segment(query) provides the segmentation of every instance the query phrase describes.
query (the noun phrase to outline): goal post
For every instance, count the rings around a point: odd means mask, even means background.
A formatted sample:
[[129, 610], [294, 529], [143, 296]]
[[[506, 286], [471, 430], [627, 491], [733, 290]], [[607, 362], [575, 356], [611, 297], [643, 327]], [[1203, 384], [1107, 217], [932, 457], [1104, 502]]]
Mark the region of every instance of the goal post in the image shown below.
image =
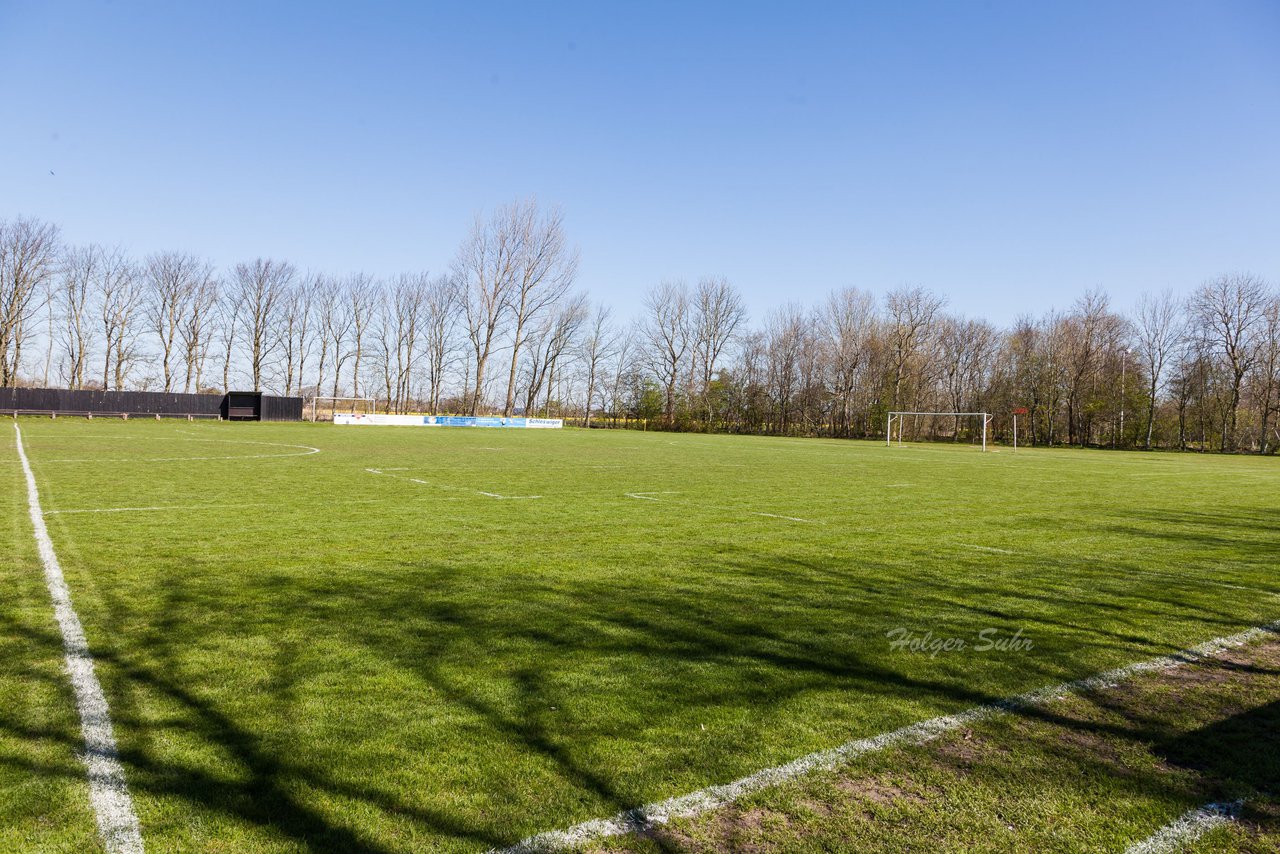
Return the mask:
[[361, 404], [367, 404], [366, 411], [370, 414], [374, 413], [376, 403], [375, 398], [315, 395], [310, 398], [311, 422], [317, 421], [318, 403], [324, 401], [332, 404], [331, 408], [335, 414], [341, 404], [350, 404], [350, 412], [356, 413]]
[[953, 418], [966, 417], [981, 418], [982, 452], [987, 450], [989, 429], [993, 419], [993, 414], [986, 412], [957, 412], [935, 411], [892, 411], [888, 413], [886, 431], [886, 446], [892, 446], [894, 428], [896, 423], [898, 444], [902, 445], [903, 422], [907, 416], [949, 417]]

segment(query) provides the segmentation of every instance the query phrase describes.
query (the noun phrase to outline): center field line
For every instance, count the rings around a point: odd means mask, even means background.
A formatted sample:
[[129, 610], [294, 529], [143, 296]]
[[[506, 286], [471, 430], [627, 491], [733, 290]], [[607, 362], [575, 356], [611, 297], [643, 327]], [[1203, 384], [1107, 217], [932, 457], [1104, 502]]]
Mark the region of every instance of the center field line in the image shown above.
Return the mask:
[[1144, 673], [1161, 672], [1201, 661], [1280, 631], [1280, 620], [1233, 635], [1217, 638], [1176, 653], [1126, 665], [1085, 678], [1050, 686], [958, 712], [913, 723], [901, 728], [800, 757], [784, 765], [764, 769], [737, 780], [621, 812], [611, 817], [591, 820], [564, 829], [539, 833], [503, 849], [490, 849], [489, 854], [528, 854], [577, 848], [592, 840], [642, 832], [675, 819], [693, 817], [726, 805], [748, 795], [814, 772], [831, 770], [856, 757], [894, 747], [923, 744], [943, 734], [990, 718], [1046, 705], [1067, 696], [1110, 687]]
[[112, 854], [142, 854], [144, 847], [138, 822], [119, 758], [107, 701], [97, 677], [82, 625], [72, 605], [71, 597], [44, 521], [36, 481], [23, 445], [20, 427], [15, 424], [17, 452], [26, 478], [30, 518], [63, 643], [65, 663], [73, 690], [85, 746], [83, 760], [87, 769], [90, 799], [105, 849]]
[[1241, 801], [1226, 803], [1213, 803], [1189, 811], [1148, 838], [1127, 848], [1125, 854], [1172, 854], [1183, 849], [1213, 828], [1235, 819], [1243, 805]]

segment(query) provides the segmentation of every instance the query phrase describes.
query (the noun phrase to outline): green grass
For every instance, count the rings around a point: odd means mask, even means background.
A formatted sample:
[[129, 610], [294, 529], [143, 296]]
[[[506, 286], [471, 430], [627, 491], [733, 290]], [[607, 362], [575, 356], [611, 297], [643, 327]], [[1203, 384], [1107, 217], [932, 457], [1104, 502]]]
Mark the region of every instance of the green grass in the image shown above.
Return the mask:
[[[1280, 467], [1274, 459], [1033, 450], [980, 454], [974, 448], [599, 431], [521, 431], [84, 421], [21, 421], [46, 511], [159, 506], [170, 510], [49, 514], [49, 527], [96, 659], [150, 851], [473, 851], [731, 779], [860, 736], [1166, 652], [1280, 617], [1278, 580]], [[92, 829], [74, 756], [76, 721], [59, 674], [60, 650], [31, 537], [16, 455], [10, 449], [3, 490], [12, 547], [0, 570], [19, 595], [5, 599], [0, 701], [0, 826], [54, 848], [84, 850]], [[915, 655], [890, 649], [885, 633], [897, 627], [972, 639], [984, 628], [1031, 638], [1032, 650]], [[157, 460], [291, 452], [247, 441], [308, 445], [322, 453], [250, 459]], [[501, 500], [478, 492], [543, 497]]]
[[610, 839], [590, 850], [654, 854], [664, 851], [742, 852], [747, 851], [971, 852], [1122, 851], [1189, 812], [1211, 803], [1241, 803], [1237, 820], [1208, 832], [1190, 851], [1274, 852], [1280, 849], [1280, 752], [1274, 749], [1280, 721], [1280, 638], [1275, 637], [1178, 669], [1140, 676], [1114, 687], [1071, 696], [1019, 714], [987, 719], [925, 744], [894, 748], [855, 759], [832, 771], [812, 774], [758, 793], [719, 810], [659, 827], [646, 836]]

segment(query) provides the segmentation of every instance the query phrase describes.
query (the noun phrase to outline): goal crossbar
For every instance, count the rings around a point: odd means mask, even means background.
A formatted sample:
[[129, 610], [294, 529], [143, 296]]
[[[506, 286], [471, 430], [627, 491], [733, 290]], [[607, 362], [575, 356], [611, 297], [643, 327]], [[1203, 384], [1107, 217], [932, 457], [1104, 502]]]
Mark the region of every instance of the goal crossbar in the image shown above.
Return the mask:
[[933, 411], [890, 411], [888, 415], [886, 431], [886, 446], [892, 445], [893, 427], [896, 420], [898, 427], [898, 444], [902, 445], [902, 426], [905, 416], [965, 417], [982, 417], [982, 451], [986, 452], [987, 446], [988, 434], [993, 415], [987, 412], [955, 412]]

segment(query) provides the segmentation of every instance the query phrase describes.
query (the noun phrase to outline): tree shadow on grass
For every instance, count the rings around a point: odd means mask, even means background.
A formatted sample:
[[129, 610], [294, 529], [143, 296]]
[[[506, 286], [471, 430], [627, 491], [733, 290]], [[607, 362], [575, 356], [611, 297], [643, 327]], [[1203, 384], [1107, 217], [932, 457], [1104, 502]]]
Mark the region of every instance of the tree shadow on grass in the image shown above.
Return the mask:
[[1219, 800], [1274, 800], [1280, 796], [1280, 700], [1243, 711], [1208, 726], [1163, 741], [1155, 745], [1155, 751], [1173, 765], [1193, 770], [1209, 778], [1220, 791]]
[[[660, 799], [935, 714], [997, 701], [1007, 694], [1094, 672], [1093, 651], [1168, 653], [1156, 622], [1172, 603], [1148, 589], [1142, 610], [1114, 607], [1095, 592], [1030, 592], [1016, 575], [992, 579], [986, 593], [946, 577], [905, 578], [902, 565], [806, 560], [742, 548], [722, 552], [714, 565], [657, 584], [651, 574], [615, 568], [598, 573], [466, 572], [433, 563], [249, 573], [219, 567], [175, 568], [156, 575], [142, 602], [121, 585], [101, 585], [105, 614], [92, 640], [124, 742], [131, 786], [141, 792], [177, 800], [309, 850], [382, 854], [419, 844], [471, 850], [512, 843], [525, 835]], [[406, 675], [416, 694], [363, 725], [390, 728], [413, 747], [423, 768], [440, 767], [439, 791], [417, 792], [374, 757], [367, 768], [340, 768], [340, 745], [308, 741], [297, 724], [303, 715], [342, 717], [361, 712], [361, 673]], [[945, 616], [955, 628], [1035, 626], [1095, 643], [1049, 644], [1002, 676], [998, 665], [894, 656], [883, 634], [923, 613]], [[231, 642], [241, 637], [270, 647], [270, 680], [241, 687], [202, 684], [188, 653], [211, 637]], [[734, 745], [707, 748], [677, 734], [699, 717], [728, 721]], [[1180, 604], [1180, 618], [1197, 631], [1231, 625], [1230, 608]], [[784, 714], [814, 704], [790, 734], [770, 742]], [[171, 734], [205, 747], [203, 758], [165, 744]], [[252, 715], [236, 708], [237, 690], [262, 694]], [[478, 762], [501, 772], [479, 782], [465, 772]], [[345, 688], [316, 687], [325, 676], [351, 681]], [[410, 726], [429, 714], [445, 721], [422, 730]], [[386, 733], [357, 731], [347, 736], [357, 742]], [[317, 649], [339, 648], [344, 657], [326, 660]], [[1068, 578], [1085, 564], [1063, 567]]]

